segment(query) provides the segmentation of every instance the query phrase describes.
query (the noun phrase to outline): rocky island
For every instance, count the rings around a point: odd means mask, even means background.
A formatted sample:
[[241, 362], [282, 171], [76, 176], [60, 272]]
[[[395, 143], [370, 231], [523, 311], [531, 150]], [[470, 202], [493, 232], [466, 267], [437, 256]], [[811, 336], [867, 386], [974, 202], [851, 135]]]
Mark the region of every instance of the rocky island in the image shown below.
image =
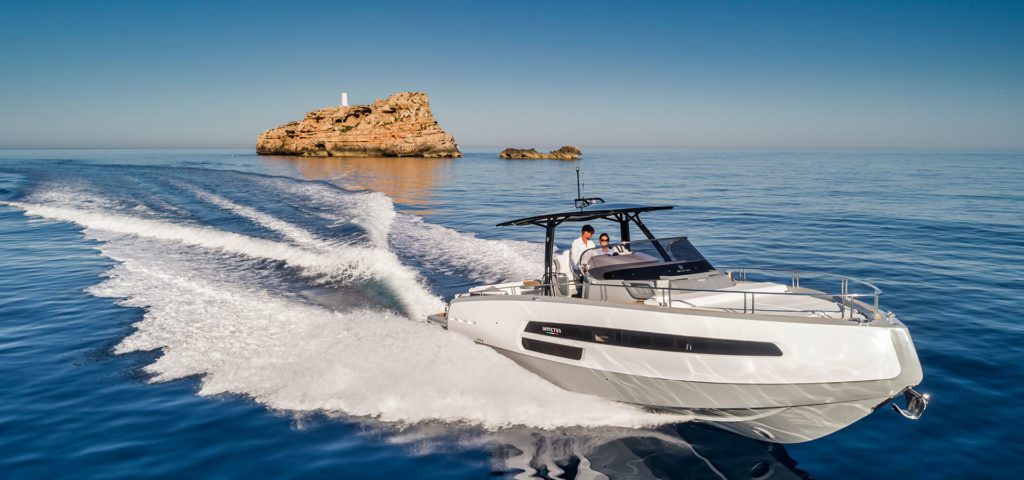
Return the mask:
[[257, 153], [264, 155], [332, 156], [446, 157], [462, 157], [453, 136], [442, 130], [432, 114], [427, 94], [419, 92], [401, 92], [384, 99], [378, 99], [373, 104], [331, 107], [308, 112], [303, 120], [291, 122], [264, 132], [257, 138]]
[[508, 148], [499, 153], [500, 158], [511, 159], [544, 159], [575, 160], [581, 157], [581, 152], [579, 148], [571, 145], [567, 145], [547, 153], [541, 153], [533, 148], [526, 149]]

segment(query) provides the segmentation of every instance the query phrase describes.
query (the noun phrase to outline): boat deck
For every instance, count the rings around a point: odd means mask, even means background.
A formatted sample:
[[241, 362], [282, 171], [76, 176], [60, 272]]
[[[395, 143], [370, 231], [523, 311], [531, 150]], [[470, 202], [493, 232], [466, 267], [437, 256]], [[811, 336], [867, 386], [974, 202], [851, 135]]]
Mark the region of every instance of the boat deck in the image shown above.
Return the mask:
[[[745, 282], [713, 292], [676, 293], [662, 298], [655, 297], [644, 301], [644, 304], [675, 308], [702, 309], [738, 313], [748, 313], [752, 311], [761, 314], [843, 319], [850, 320], [850, 312], [843, 308], [840, 303], [815, 296], [791, 291], [789, 286], [767, 282]], [[855, 311], [853, 320], [864, 320], [863, 315]]]
[[[832, 319], [844, 321], [869, 322], [877, 310], [855, 299], [856, 295], [848, 294], [832, 294], [780, 283], [747, 281], [734, 281], [728, 286], [711, 290], [679, 289], [654, 284], [649, 287], [647, 298], [640, 298], [608, 295], [608, 291], [626, 289], [626, 284], [590, 284], [586, 290], [581, 284], [580, 291], [586, 291], [580, 296], [568, 294], [558, 296], [616, 303], [634, 304], [676, 309], [701, 310], [739, 314], [773, 315]], [[470, 289], [466, 295], [520, 295], [531, 296], [548, 295], [550, 291], [576, 292], [578, 285], [571, 283], [549, 286], [533, 280], [479, 286]]]

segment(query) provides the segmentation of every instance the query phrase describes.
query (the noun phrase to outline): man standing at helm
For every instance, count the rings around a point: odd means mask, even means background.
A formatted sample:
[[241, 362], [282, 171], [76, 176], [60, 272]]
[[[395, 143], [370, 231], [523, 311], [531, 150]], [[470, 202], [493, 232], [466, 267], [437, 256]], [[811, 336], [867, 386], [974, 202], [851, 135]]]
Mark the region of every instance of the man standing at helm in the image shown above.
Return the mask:
[[591, 248], [595, 248], [595, 245], [591, 239], [595, 231], [591, 225], [587, 224], [581, 228], [581, 236], [572, 242], [571, 251], [571, 257], [572, 267], [575, 272], [581, 273], [586, 273], [586, 265], [580, 261], [584, 251]]

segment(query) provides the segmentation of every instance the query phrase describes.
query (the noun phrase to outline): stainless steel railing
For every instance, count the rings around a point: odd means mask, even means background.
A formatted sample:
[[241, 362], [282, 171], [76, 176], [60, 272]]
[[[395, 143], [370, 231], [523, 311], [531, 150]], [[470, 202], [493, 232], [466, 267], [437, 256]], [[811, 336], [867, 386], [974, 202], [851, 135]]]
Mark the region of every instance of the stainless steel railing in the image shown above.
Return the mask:
[[[855, 303], [862, 303], [859, 299], [870, 295], [872, 301], [872, 305], [862, 305], [869, 308], [870, 317], [878, 319], [882, 313], [879, 308], [879, 298], [884, 292], [872, 283], [847, 276], [830, 273], [785, 269], [738, 267], [722, 267], [726, 274], [735, 280], [738, 273], [739, 281], [748, 282], [748, 272], [768, 272], [789, 278], [791, 287], [800, 289], [801, 275], [808, 276], [833, 278], [840, 280], [840, 294], [821, 293], [825, 295], [841, 299], [840, 306], [845, 309], [854, 310], [859, 306]], [[850, 294], [850, 284], [852, 282], [870, 289], [870, 293], [864, 294], [856, 293]]]
[[[641, 288], [650, 288], [655, 294], [649, 298], [658, 299], [658, 305], [667, 308], [672, 308], [672, 293], [723, 293], [743, 295], [742, 314], [753, 314], [777, 311], [769, 308], [757, 309], [757, 296], [765, 295], [808, 296], [829, 300], [840, 306], [840, 319], [857, 320], [856, 314], [860, 313], [865, 321], [881, 319], [887, 314], [879, 308], [879, 297], [884, 292], [873, 284], [854, 278], [830, 273], [796, 270], [742, 267], [726, 269], [722, 272], [735, 282], [748, 283], [751, 272], [768, 272], [786, 277], [792, 290], [783, 292], [749, 291], [738, 290], [686, 288], [658, 286], [655, 280], [635, 282], [646, 284]], [[528, 282], [482, 286], [470, 291], [469, 295], [482, 295], [493, 294], [516, 295], [536, 294], [554, 296], [564, 296], [552, 293], [564, 288], [571, 294], [579, 287], [597, 288], [601, 293], [598, 299], [588, 297], [589, 300], [608, 301], [607, 289], [612, 288], [626, 289], [638, 287], [619, 283], [600, 283], [578, 282], [568, 279], [564, 282], [552, 283]], [[800, 287], [801, 278], [810, 276], [834, 278], [840, 280], [840, 293], [831, 293]], [[869, 288], [871, 293], [850, 293], [850, 282]], [[720, 307], [702, 306], [693, 308], [729, 311], [739, 311], [736, 307]], [[872, 298], [872, 303], [868, 304], [860, 299]]]

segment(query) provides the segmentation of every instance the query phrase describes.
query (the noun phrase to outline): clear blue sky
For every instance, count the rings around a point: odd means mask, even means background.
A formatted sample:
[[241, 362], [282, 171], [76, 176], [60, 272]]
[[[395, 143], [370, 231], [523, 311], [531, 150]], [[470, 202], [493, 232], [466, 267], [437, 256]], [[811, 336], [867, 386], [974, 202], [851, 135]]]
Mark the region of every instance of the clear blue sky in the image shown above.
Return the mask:
[[464, 148], [518, 146], [646, 147], [1024, 149], [1024, 2], [787, 1], [739, 2], [352, 2], [26, 1], [6, 0], [0, 4], [0, 147], [193, 147], [253, 147], [258, 132], [301, 117], [307, 110], [337, 104], [340, 91], [347, 91], [353, 103], [366, 103], [399, 90], [429, 92], [436, 117]]

